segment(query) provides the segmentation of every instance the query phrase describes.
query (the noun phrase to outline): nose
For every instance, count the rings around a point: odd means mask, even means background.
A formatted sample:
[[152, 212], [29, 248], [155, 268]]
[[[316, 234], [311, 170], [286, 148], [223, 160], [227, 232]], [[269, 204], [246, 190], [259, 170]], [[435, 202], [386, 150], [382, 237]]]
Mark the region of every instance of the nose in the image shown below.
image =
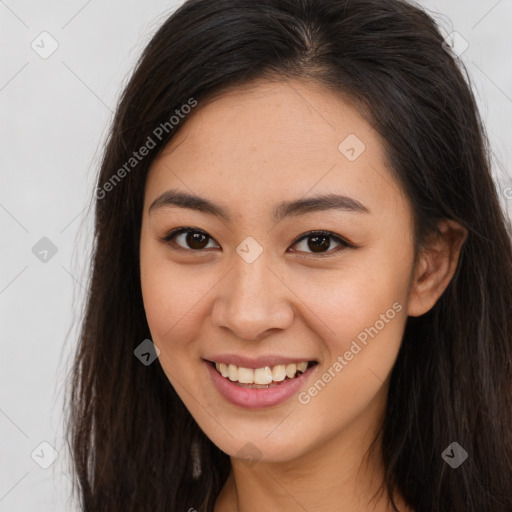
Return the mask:
[[216, 288], [217, 292], [212, 311], [212, 320], [215, 326], [224, 329], [229, 329], [233, 335], [239, 339], [250, 340], [258, 340], [267, 336], [272, 331], [278, 329], [285, 329], [292, 324], [294, 316], [293, 300], [294, 294], [277, 270], [265, 256], [265, 250], [252, 264], [247, 262], [237, 254], [234, 255], [234, 264], [232, 269]]

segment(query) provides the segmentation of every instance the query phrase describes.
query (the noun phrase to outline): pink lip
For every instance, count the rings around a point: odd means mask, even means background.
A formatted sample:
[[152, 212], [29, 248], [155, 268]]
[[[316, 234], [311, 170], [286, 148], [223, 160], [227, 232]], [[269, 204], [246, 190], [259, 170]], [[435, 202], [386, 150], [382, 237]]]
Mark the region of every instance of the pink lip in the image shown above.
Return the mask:
[[302, 374], [292, 379], [286, 380], [280, 384], [273, 387], [254, 389], [242, 387], [222, 376], [213, 366], [209, 361], [204, 362], [210, 374], [216, 389], [230, 402], [236, 405], [250, 409], [268, 407], [277, 405], [285, 401], [298, 392], [308, 378], [318, 365], [315, 365], [309, 368]]

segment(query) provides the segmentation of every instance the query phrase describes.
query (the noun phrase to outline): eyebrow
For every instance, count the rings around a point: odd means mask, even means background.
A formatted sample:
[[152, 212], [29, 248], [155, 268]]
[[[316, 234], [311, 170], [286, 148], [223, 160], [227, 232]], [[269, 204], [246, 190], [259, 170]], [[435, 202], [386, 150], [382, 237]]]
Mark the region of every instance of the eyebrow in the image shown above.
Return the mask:
[[[364, 213], [370, 213], [369, 209], [357, 200], [347, 196], [334, 194], [326, 194], [307, 198], [283, 202], [277, 205], [273, 212], [273, 220], [279, 221], [288, 216], [296, 216], [316, 212], [330, 210], [339, 210]], [[228, 222], [231, 222], [231, 216], [228, 211], [221, 206], [207, 199], [193, 194], [171, 189], [166, 191], [154, 200], [149, 208], [149, 213], [156, 210], [167, 207], [179, 207], [198, 211], [219, 217]]]

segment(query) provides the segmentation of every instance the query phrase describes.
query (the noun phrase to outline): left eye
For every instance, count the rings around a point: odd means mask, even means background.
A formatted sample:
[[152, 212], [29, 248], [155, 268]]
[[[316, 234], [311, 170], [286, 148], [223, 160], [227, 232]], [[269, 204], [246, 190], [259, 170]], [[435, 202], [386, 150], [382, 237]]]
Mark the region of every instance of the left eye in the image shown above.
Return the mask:
[[[310, 254], [314, 254], [321, 257], [348, 247], [355, 247], [355, 246], [339, 236], [329, 231], [311, 231], [304, 234], [293, 243], [291, 246], [306, 242], [305, 247], [311, 251]], [[181, 249], [199, 251], [208, 247], [208, 240], [215, 240], [206, 233], [201, 230], [193, 228], [178, 228], [169, 232], [161, 241], [176, 245]], [[337, 250], [331, 250], [331, 240], [340, 245]], [[189, 247], [181, 245], [177, 242], [180, 237], [184, 237], [184, 243]], [[309, 251], [298, 251], [291, 252], [307, 252]]]
[[[354, 247], [353, 245], [339, 236], [331, 232], [325, 231], [312, 231], [301, 236], [293, 245], [305, 242], [306, 241], [306, 247], [311, 250], [313, 254], [320, 256], [329, 256], [332, 252], [337, 252], [343, 248]], [[331, 249], [331, 240], [333, 240], [339, 244], [338, 249], [325, 251], [323, 249]]]

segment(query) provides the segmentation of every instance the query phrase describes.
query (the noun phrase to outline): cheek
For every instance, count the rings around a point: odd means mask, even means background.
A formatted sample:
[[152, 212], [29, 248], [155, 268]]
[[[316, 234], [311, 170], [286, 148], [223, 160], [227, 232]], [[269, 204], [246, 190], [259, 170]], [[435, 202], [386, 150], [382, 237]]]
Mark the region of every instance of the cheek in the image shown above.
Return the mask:
[[[393, 260], [369, 254], [356, 263], [338, 272], [331, 272], [323, 278], [307, 279], [302, 280], [302, 290], [298, 293], [307, 305], [324, 322], [326, 331], [330, 333], [330, 339], [337, 339], [343, 349], [343, 343], [354, 338], [367, 327], [373, 325], [380, 320], [382, 314], [392, 319], [396, 316], [397, 310], [403, 308], [407, 295], [409, 266], [405, 263], [401, 269], [392, 263]], [[394, 303], [400, 303], [402, 307], [397, 306], [393, 307]]]
[[360, 415], [376, 399], [380, 404], [385, 398], [384, 384], [391, 371], [399, 350], [407, 317], [405, 303], [407, 279], [381, 260], [382, 265], [375, 264], [372, 268], [364, 267], [352, 268], [349, 274], [330, 284], [329, 293], [321, 296], [319, 283], [315, 284], [316, 293], [312, 293], [307, 304], [316, 314], [319, 320], [314, 328], [318, 332], [328, 333], [324, 338], [326, 348], [321, 369], [315, 379], [297, 398], [303, 409], [305, 422], [310, 421], [308, 428], [316, 432], [319, 438], [335, 434], [339, 428], [348, 426], [352, 420]]
[[[409, 274], [412, 269], [413, 252], [404, 247], [398, 258], [391, 245], [387, 248], [374, 249], [359, 253], [344, 269], [318, 280], [303, 281], [304, 289], [301, 296], [307, 297], [307, 305], [321, 322], [317, 320], [315, 330], [322, 333], [325, 343], [324, 363], [319, 385], [303, 396], [304, 403], [314, 399], [320, 409], [331, 401], [343, 403], [346, 413], [360, 411], [363, 405], [368, 403], [389, 375], [399, 351], [407, 318], [406, 309]], [[325, 386], [328, 390], [322, 391], [322, 398], [316, 399], [315, 394]], [[346, 414], [340, 411], [338, 419], [343, 422]]]
[[196, 388], [195, 378], [196, 366], [200, 356], [195, 350], [192, 340], [199, 338], [198, 332], [197, 309], [200, 304], [201, 296], [205, 294], [191, 283], [189, 278], [185, 278], [184, 273], [178, 271], [168, 262], [164, 265], [159, 265], [156, 259], [152, 261], [148, 259], [148, 267], [141, 275], [141, 284], [144, 306], [152, 341], [159, 350], [159, 362], [170, 383], [185, 404], [189, 407], [187, 397], [190, 392], [195, 396], [200, 392]]
[[141, 249], [141, 289], [146, 317], [153, 341], [160, 350], [160, 361], [163, 368], [180, 374], [188, 364], [193, 365], [201, 356], [194, 342], [202, 337], [200, 330], [208, 328], [208, 317], [211, 306], [211, 296], [221, 276], [213, 270], [209, 271], [204, 265], [191, 265], [183, 266], [173, 262], [162, 248], [154, 248], [149, 245]]
[[188, 339], [187, 332], [194, 329], [194, 319], [201, 300], [207, 290], [205, 280], [196, 279], [187, 272], [180, 271], [167, 262], [167, 266], [151, 265], [149, 270], [145, 272], [141, 280], [142, 292], [147, 321], [155, 342], [164, 342], [171, 340]]
[[158, 346], [164, 340], [172, 336], [178, 327], [186, 324], [186, 315], [191, 306], [194, 296], [194, 287], [190, 286], [190, 282], [185, 282], [183, 272], [176, 271], [174, 266], [163, 254], [161, 248], [155, 247], [151, 242], [146, 242], [143, 235], [141, 246], [140, 260], [141, 282], [141, 289], [146, 317], [154, 341]]

